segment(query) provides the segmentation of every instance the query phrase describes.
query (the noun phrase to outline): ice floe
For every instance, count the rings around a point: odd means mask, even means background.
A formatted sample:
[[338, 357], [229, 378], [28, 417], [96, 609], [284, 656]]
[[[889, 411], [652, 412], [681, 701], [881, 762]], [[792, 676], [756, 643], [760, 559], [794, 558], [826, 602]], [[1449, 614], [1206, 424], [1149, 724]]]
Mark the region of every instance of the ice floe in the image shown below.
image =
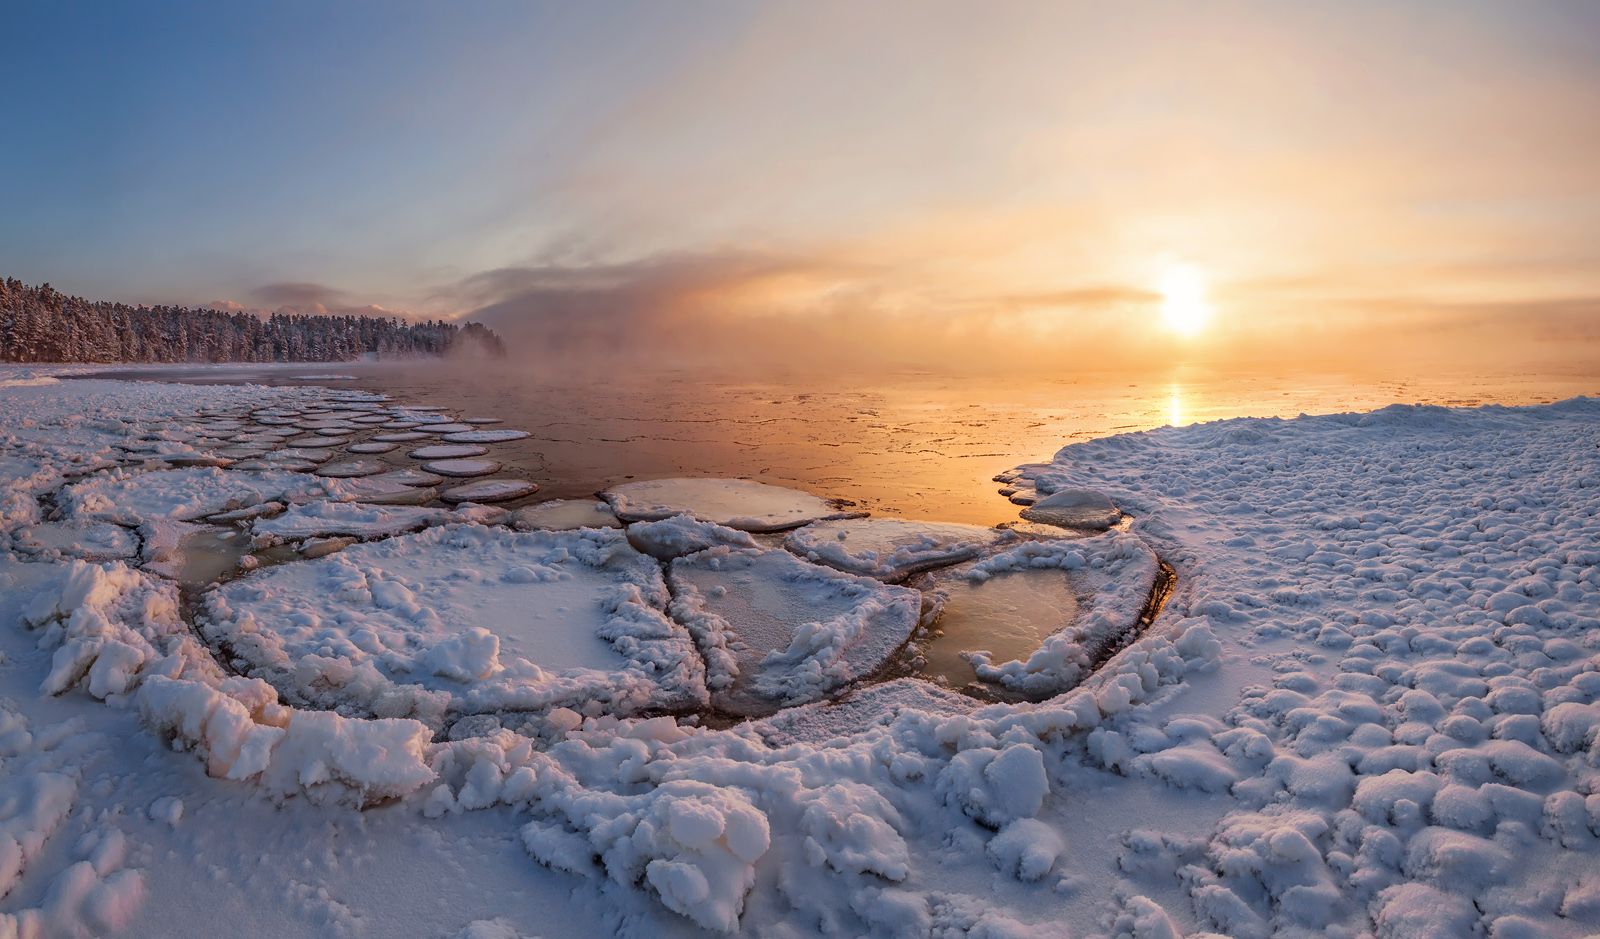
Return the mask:
[[760, 714], [815, 699], [875, 671], [910, 636], [920, 617], [921, 601], [918, 592], [812, 564], [785, 551], [715, 547], [673, 561], [669, 569], [674, 617], [687, 625], [705, 656], [713, 704], [733, 714]]
[[187, 468], [123, 474], [115, 473], [88, 478], [63, 488], [58, 501], [72, 516], [135, 525], [157, 519], [192, 520], [269, 501], [307, 501], [340, 492], [340, 483], [303, 474], [277, 471], [245, 472], [206, 468]]
[[489, 475], [498, 471], [503, 467], [499, 461], [488, 459], [465, 458], [432, 461], [424, 463], [422, 467], [425, 471], [443, 476], [458, 477], [469, 477]]
[[668, 478], [619, 484], [602, 493], [620, 519], [628, 522], [654, 521], [682, 514], [735, 529], [757, 532], [779, 531], [820, 520], [858, 517], [866, 513], [845, 511], [836, 504], [802, 491], [741, 479], [697, 478]]
[[520, 430], [500, 429], [483, 430], [479, 429], [453, 432], [444, 434], [442, 440], [451, 443], [494, 443], [507, 442], [526, 438], [531, 436], [529, 432]]
[[391, 536], [447, 522], [456, 516], [444, 509], [400, 506], [383, 507], [357, 503], [318, 502], [291, 507], [277, 516], [255, 520], [251, 526], [255, 547], [261, 548], [289, 541], [336, 536], [367, 538]]
[[686, 630], [663, 615], [668, 596], [657, 563], [631, 549], [620, 531], [522, 532], [472, 525], [452, 525], [353, 546], [327, 558], [265, 569], [213, 590], [205, 601], [203, 633], [228, 647], [250, 674], [264, 677], [293, 699], [350, 713], [417, 716], [438, 727], [446, 713], [565, 707], [624, 714], [645, 707], [689, 707], [705, 701], [702, 663]]
[[488, 452], [486, 447], [468, 444], [446, 444], [419, 447], [408, 452], [408, 456], [414, 459], [425, 460], [432, 460], [453, 459], [480, 456]]
[[847, 519], [815, 522], [791, 532], [785, 539], [785, 547], [809, 560], [842, 570], [894, 582], [917, 572], [974, 558], [987, 548], [1015, 539], [1016, 535], [1008, 531], [979, 526], [882, 518], [878, 519]]
[[1022, 517], [1030, 521], [1072, 528], [1104, 530], [1113, 526], [1121, 516], [1121, 512], [1105, 494], [1092, 489], [1070, 488], [1056, 491], [1034, 502], [1021, 511]]
[[688, 515], [680, 515], [651, 522], [638, 522], [627, 526], [628, 539], [634, 547], [660, 560], [665, 561], [720, 545], [739, 548], [754, 548], [759, 546], [750, 534], [708, 522], [699, 521]]
[[380, 460], [366, 459], [351, 459], [321, 464], [315, 471], [315, 475], [336, 478], [345, 478], [372, 475], [382, 473], [390, 469], [390, 465]]
[[612, 511], [608, 503], [597, 500], [558, 500], [543, 502], [517, 509], [511, 515], [510, 524], [520, 530], [568, 530], [578, 528], [621, 528], [622, 524]]

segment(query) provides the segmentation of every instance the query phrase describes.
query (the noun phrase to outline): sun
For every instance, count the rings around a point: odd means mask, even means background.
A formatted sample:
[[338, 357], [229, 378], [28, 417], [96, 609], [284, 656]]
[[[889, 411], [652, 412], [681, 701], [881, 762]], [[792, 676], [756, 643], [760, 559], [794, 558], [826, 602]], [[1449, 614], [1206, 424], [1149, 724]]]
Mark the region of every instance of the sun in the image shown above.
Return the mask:
[[1172, 331], [1183, 336], [1194, 336], [1204, 328], [1211, 315], [1204, 276], [1199, 268], [1189, 264], [1174, 264], [1165, 269], [1160, 278], [1158, 288], [1162, 298], [1161, 313], [1164, 324]]

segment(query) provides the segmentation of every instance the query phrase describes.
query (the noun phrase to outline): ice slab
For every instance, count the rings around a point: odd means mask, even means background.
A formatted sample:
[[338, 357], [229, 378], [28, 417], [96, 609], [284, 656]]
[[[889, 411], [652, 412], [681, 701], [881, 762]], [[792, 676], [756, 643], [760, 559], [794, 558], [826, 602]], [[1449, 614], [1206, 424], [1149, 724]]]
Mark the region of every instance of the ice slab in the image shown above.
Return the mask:
[[1111, 528], [1121, 518], [1121, 512], [1108, 496], [1095, 490], [1073, 488], [1059, 490], [1036, 500], [1021, 512], [1022, 517], [1030, 521], [1072, 528], [1103, 530]]
[[579, 528], [621, 528], [622, 524], [612, 511], [608, 503], [596, 500], [552, 500], [517, 509], [511, 516], [510, 524], [519, 530], [567, 530]]
[[348, 452], [359, 454], [380, 454], [389, 452], [397, 448], [398, 444], [389, 442], [375, 441], [365, 441], [352, 444], [347, 447]]
[[638, 522], [627, 527], [628, 540], [636, 548], [660, 560], [666, 561], [720, 545], [743, 548], [759, 547], [751, 534], [712, 523], [697, 520], [687, 514], [651, 522]]
[[66, 522], [48, 522], [15, 530], [11, 535], [13, 548], [28, 554], [43, 556], [75, 557], [91, 561], [105, 561], [131, 558], [138, 553], [138, 540], [128, 529], [114, 524], [88, 521], [70, 521]]
[[89, 478], [64, 488], [60, 496], [61, 504], [75, 517], [137, 525], [155, 519], [192, 520], [269, 501], [306, 501], [339, 493], [341, 483], [299, 473], [275, 471], [251, 472], [229, 471], [212, 468], [185, 468]]
[[491, 443], [506, 442], [525, 438], [530, 436], [529, 432], [518, 430], [510, 430], [469, 430], [444, 434], [442, 440], [452, 443]]
[[468, 477], [488, 475], [498, 471], [502, 465], [499, 461], [487, 459], [450, 459], [423, 463], [423, 469], [428, 472], [450, 477]]
[[480, 456], [488, 452], [486, 447], [470, 444], [444, 444], [438, 445], [423, 446], [409, 451], [408, 456], [415, 459], [424, 460], [430, 460], [453, 459]]
[[563, 706], [620, 714], [650, 708], [694, 707], [705, 702], [702, 662], [686, 630], [663, 614], [668, 597], [658, 564], [629, 547], [621, 531], [523, 532], [473, 525], [451, 525], [352, 546], [326, 558], [271, 567], [207, 592], [201, 616], [203, 633], [228, 647], [249, 672], [273, 683], [289, 698], [352, 713], [411, 713], [440, 727], [445, 714]]
[[336, 536], [371, 538], [392, 536], [447, 522], [453, 518], [453, 513], [445, 509], [401, 506], [381, 506], [357, 503], [318, 502], [292, 507], [275, 517], [258, 519], [251, 525], [254, 547], [263, 548], [289, 541]]
[[837, 504], [802, 491], [741, 479], [709, 478], [667, 478], [621, 484], [601, 493], [623, 521], [654, 521], [682, 514], [740, 530], [760, 532], [785, 530], [818, 520], [860, 517], [865, 513], [842, 510]]
[[537, 484], [525, 480], [509, 479], [486, 479], [444, 489], [440, 494], [441, 499], [448, 502], [496, 502], [507, 501], [533, 494], [539, 488]]
[[809, 560], [842, 570], [893, 582], [917, 572], [976, 558], [985, 549], [1016, 538], [1014, 534], [1003, 530], [963, 524], [927, 522], [898, 519], [847, 519], [816, 522], [791, 532], [785, 539], [785, 547]]
[[353, 459], [324, 464], [315, 470], [316, 475], [337, 478], [345, 478], [372, 475], [382, 473], [389, 469], [389, 464], [379, 460], [367, 459]]
[[906, 640], [918, 624], [922, 599], [916, 591], [812, 564], [782, 550], [736, 549], [718, 547], [680, 558], [670, 564], [673, 616], [688, 627], [705, 656], [713, 705], [730, 713], [753, 716], [771, 713], [780, 707], [815, 700], [877, 670]]

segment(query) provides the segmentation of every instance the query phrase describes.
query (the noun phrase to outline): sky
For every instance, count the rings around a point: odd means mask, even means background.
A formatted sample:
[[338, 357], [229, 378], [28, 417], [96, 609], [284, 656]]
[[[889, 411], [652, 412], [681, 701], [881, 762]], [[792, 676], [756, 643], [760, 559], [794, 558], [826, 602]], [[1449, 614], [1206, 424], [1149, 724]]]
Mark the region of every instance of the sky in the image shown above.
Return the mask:
[[[491, 322], [529, 356], [586, 354], [628, 362], [810, 356], [836, 365], [949, 361], [993, 367], [1105, 365], [1178, 357], [1227, 362], [1418, 359], [1569, 364], [1600, 337], [1600, 5], [1582, 2], [1024, 3], [372, 3], [14, 4], [0, 46], [0, 100], [10, 132], [0, 147], [0, 273], [98, 299], [476, 318]], [[1173, 273], [1192, 287], [1192, 328], [1170, 328]]]

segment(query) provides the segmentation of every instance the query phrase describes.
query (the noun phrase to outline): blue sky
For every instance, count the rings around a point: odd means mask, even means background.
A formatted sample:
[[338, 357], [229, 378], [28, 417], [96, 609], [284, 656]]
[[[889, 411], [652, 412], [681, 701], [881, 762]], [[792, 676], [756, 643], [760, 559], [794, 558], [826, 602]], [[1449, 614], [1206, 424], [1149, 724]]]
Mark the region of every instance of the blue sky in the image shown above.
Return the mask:
[[1415, 333], [1506, 324], [1530, 311], [1593, 326], [1600, 290], [1600, 5], [1576, 3], [1227, 2], [1196, 4], [729, 3], [29, 3], [12, 6], [0, 47], [0, 98], [11, 133], [0, 148], [0, 269], [88, 296], [143, 301], [397, 310], [415, 314], [550, 317], [624, 302], [663, 323], [780, 321], [966, 337], [1059, 331], [1125, 342], [1174, 264], [1203, 273], [1219, 325], [1194, 342], [1289, 344], [1401, 322]]

